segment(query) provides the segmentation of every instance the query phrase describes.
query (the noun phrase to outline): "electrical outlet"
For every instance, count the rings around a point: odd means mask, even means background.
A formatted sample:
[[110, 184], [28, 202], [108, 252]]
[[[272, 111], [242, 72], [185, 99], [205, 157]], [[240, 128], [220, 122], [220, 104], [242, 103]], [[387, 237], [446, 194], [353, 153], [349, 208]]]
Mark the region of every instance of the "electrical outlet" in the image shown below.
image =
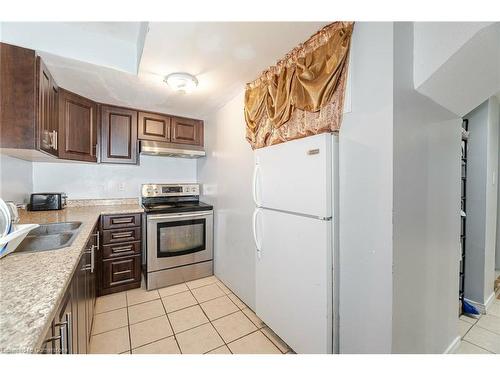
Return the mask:
[[120, 191], [124, 191], [125, 189], [125, 182], [124, 184], [123, 182], [118, 185], [118, 190]]

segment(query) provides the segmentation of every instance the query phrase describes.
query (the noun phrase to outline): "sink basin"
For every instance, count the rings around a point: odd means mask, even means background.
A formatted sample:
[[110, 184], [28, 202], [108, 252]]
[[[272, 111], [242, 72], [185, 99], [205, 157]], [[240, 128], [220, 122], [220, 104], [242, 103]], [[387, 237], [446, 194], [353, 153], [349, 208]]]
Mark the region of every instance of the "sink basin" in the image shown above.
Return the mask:
[[21, 242], [15, 252], [36, 252], [59, 249], [65, 247], [70, 246], [77, 235], [80, 229], [82, 222], [63, 222], [61, 223], [57, 223], [43, 224], [29, 232], [28, 236]]
[[68, 246], [72, 242], [72, 238], [74, 237], [73, 233], [69, 232], [70, 233], [63, 233], [47, 235], [37, 236], [27, 236], [19, 246], [16, 251], [18, 252], [35, 251], [40, 251], [51, 250], [60, 248]]
[[29, 236], [38, 236], [45, 235], [62, 233], [67, 232], [71, 232], [79, 229], [82, 223], [80, 222], [60, 222], [58, 223], [42, 224], [37, 228], [29, 232]]

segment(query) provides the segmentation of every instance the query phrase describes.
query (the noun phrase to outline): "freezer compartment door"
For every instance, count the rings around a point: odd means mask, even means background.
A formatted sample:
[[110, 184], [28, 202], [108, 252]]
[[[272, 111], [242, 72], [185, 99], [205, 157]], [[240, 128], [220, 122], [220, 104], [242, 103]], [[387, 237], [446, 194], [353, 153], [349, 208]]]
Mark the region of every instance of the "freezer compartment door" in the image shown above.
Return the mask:
[[332, 134], [321, 134], [255, 150], [255, 157], [254, 184], [253, 189], [256, 206], [310, 215], [317, 217], [331, 217], [332, 175]]
[[254, 228], [257, 248], [256, 277], [256, 314], [297, 353], [332, 353], [332, 340], [333, 336], [332, 321], [332, 258], [331, 221], [322, 220], [263, 209], [257, 209]]

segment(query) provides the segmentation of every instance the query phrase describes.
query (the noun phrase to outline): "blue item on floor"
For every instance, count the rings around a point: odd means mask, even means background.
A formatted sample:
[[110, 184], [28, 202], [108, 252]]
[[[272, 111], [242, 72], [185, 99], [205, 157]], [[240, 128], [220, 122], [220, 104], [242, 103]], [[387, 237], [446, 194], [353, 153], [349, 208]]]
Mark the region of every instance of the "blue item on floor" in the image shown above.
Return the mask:
[[479, 315], [480, 313], [475, 306], [472, 305], [464, 300], [463, 303], [463, 313], [468, 314]]

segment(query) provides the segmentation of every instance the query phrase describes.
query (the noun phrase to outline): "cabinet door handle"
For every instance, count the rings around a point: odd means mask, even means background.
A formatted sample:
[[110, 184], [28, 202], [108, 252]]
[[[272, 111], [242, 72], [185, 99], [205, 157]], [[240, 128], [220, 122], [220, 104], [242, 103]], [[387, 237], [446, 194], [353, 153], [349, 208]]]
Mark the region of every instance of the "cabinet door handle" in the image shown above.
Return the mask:
[[100, 236], [99, 232], [97, 232], [93, 234], [96, 238], [97, 245], [96, 246], [96, 250], [98, 250], [100, 246]]
[[45, 340], [44, 339], [44, 343], [52, 342], [57, 340], [61, 339], [61, 336], [59, 335], [55, 336], [53, 336]]
[[121, 224], [130, 223], [134, 220], [133, 219], [129, 217], [129, 218], [116, 219], [112, 219], [113, 224]]
[[51, 147], [55, 150], [59, 149], [58, 148], [58, 138], [57, 140], [58, 135], [56, 130], [53, 130], [52, 133], [52, 137], [51, 137], [52, 142]]
[[132, 250], [132, 246], [134, 245], [125, 245], [127, 246], [113, 247], [113, 252], [118, 252], [116, 253], [124, 252]]
[[72, 319], [71, 312], [65, 313], [66, 318], [67, 319], [63, 322], [55, 324], [56, 327], [59, 327], [60, 332], [59, 339], [60, 337], [61, 354], [72, 354]]
[[94, 273], [95, 265], [95, 245], [92, 245], [91, 250], [91, 273]]
[[132, 272], [130, 270], [126, 270], [124, 271], [120, 271], [114, 272], [114, 275], [119, 275], [128, 273]]
[[125, 233], [117, 233], [112, 235], [113, 237], [114, 238], [118, 238], [131, 237], [132, 233], [133, 232], [127, 232]]

